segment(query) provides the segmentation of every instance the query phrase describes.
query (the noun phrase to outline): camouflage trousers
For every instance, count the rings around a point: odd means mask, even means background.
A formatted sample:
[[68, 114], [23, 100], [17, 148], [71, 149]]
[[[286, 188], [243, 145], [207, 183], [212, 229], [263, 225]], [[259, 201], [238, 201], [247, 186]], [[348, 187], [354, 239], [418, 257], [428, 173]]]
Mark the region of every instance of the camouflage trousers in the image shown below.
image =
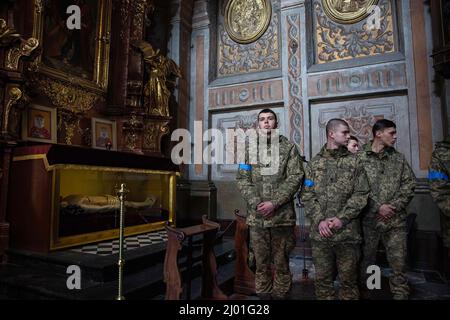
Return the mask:
[[364, 243], [363, 246], [363, 257], [361, 265], [361, 277], [362, 285], [365, 286], [368, 274], [367, 273], [367, 267], [376, 264], [376, 259], [377, 251], [380, 240], [381, 240], [385, 248], [388, 262], [393, 271], [393, 273], [389, 280], [390, 289], [395, 299], [407, 299], [409, 295], [409, 290], [408, 281], [405, 273], [406, 263], [407, 244], [406, 246], [407, 234], [405, 228], [395, 228], [385, 232], [380, 232], [368, 226], [363, 226]]
[[360, 248], [359, 244], [351, 243], [336, 243], [312, 241], [312, 255], [315, 268], [315, 293], [318, 300], [335, 300], [334, 280], [337, 272], [340, 282], [339, 299], [344, 300], [354, 300], [359, 299], [359, 293], [357, 277], [358, 272], [358, 263], [360, 255]]
[[256, 262], [255, 285], [257, 295], [266, 295], [270, 294], [275, 297], [284, 297], [290, 290], [292, 282], [292, 276], [289, 267], [289, 255], [295, 246], [295, 241], [294, 226], [290, 227], [281, 227], [261, 228], [252, 226], [250, 229], [250, 239]]

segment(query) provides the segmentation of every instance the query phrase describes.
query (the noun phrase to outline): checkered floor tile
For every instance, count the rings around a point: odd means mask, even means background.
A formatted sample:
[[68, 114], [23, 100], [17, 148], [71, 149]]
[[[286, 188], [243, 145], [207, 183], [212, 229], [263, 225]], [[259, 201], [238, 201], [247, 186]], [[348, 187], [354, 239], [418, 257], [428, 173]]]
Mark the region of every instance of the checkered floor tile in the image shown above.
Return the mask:
[[[167, 234], [166, 230], [159, 231], [133, 236], [126, 237], [124, 243], [124, 250], [131, 250], [150, 245], [167, 241]], [[85, 245], [77, 248], [71, 249], [71, 251], [84, 253], [93, 254], [104, 256], [119, 253], [119, 239], [115, 240], [107, 241], [94, 244]]]

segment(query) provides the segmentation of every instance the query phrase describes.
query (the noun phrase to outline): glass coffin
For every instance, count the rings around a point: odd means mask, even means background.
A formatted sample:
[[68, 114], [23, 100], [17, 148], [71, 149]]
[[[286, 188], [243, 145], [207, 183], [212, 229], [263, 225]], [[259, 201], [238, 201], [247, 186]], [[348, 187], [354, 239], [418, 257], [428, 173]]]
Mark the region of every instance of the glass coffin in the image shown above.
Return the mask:
[[117, 152], [61, 145], [40, 146], [16, 148], [13, 159], [9, 200], [8, 216], [11, 226], [11, 248], [43, 252], [114, 238], [119, 236], [120, 203], [116, 193], [123, 182], [128, 192], [125, 199], [125, 236], [163, 229], [166, 222], [175, 225], [175, 192], [178, 169], [169, 159]]

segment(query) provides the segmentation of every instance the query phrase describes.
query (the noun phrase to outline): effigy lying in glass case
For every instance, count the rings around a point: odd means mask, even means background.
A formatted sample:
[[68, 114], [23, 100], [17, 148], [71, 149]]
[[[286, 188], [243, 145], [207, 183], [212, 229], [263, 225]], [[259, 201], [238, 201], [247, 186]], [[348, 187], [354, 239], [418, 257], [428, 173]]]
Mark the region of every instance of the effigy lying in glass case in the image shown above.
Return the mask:
[[116, 238], [119, 234], [120, 204], [117, 194], [121, 184], [125, 184], [127, 192], [124, 204], [125, 210], [125, 236], [137, 234], [163, 229], [167, 221], [171, 225], [175, 225], [176, 178], [179, 169], [169, 159], [142, 155], [61, 145], [44, 145], [38, 146], [16, 148], [12, 164], [8, 216], [11, 226], [10, 247], [20, 249], [43, 252]]

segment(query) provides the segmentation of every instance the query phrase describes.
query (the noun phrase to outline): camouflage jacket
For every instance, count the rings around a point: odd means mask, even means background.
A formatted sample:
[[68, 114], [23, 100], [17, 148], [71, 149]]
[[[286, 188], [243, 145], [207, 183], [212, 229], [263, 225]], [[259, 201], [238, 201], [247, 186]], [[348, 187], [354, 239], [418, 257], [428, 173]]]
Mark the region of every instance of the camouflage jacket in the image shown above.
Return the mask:
[[436, 144], [435, 150], [433, 151], [431, 163], [428, 177], [429, 179], [431, 190], [431, 194], [435, 202], [441, 210], [443, 216], [441, 224], [443, 233], [444, 243], [445, 247], [450, 247], [450, 139]]
[[[240, 192], [247, 204], [247, 224], [250, 226], [266, 227], [289, 226], [295, 225], [296, 219], [293, 199], [301, 184], [304, 176], [302, 161], [295, 145], [288, 141], [286, 137], [280, 135], [279, 144], [279, 165], [277, 173], [270, 175], [261, 174], [261, 169], [268, 166], [260, 164], [240, 164], [238, 169], [237, 178], [237, 186]], [[256, 208], [259, 202], [270, 201], [275, 205], [275, 214], [270, 218], [265, 219], [263, 216], [257, 213]], [[246, 151], [246, 163], [248, 163], [248, 148]]]
[[[363, 171], [358, 162], [358, 158], [352, 154], [344, 146], [334, 150], [326, 149], [326, 144], [317, 155], [309, 162], [306, 170], [305, 183], [302, 195], [302, 200], [305, 206], [305, 211], [306, 215], [310, 221], [310, 233], [311, 239], [315, 241], [332, 242], [342, 242], [357, 243], [361, 241], [359, 215], [362, 209], [366, 206], [369, 190], [367, 179]], [[343, 223], [342, 229], [337, 230], [333, 230], [333, 236], [329, 238], [322, 237], [319, 233], [318, 227], [321, 220], [337, 216]]]
[[[372, 142], [366, 144], [358, 155], [366, 173], [371, 191], [370, 190], [369, 202], [362, 215], [362, 221], [363, 225], [375, 228], [380, 231], [387, 231], [393, 228], [406, 226], [406, 208], [413, 197], [416, 184], [416, 178], [404, 155], [398, 152], [393, 148], [386, 148], [382, 153], [376, 153], [372, 151]], [[395, 207], [396, 214], [386, 222], [376, 220], [376, 216], [382, 204], [389, 204]]]

